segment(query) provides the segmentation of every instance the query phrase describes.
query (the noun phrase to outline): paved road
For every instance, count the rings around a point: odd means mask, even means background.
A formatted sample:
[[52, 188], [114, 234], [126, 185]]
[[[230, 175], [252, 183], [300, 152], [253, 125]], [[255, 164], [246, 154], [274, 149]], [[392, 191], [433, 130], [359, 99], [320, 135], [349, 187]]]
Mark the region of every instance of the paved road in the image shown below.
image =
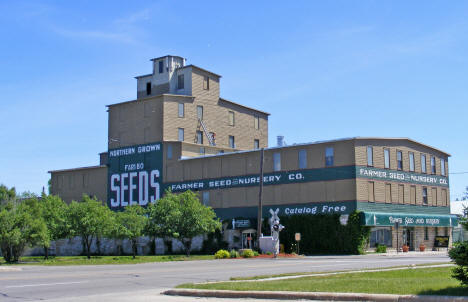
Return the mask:
[[161, 291], [179, 284], [189, 282], [198, 282], [218, 280], [226, 280], [234, 276], [247, 276], [293, 272], [314, 272], [383, 267], [425, 263], [444, 262], [449, 261], [448, 257], [442, 254], [434, 255], [400, 255], [331, 256], [309, 257], [294, 259], [257, 259], [172, 262], [129, 265], [83, 266], [22, 266], [22, 271], [4, 271], [0, 269], [0, 301], [34, 301], [38, 300], [57, 301], [161, 301], [215, 301], [212, 299], [200, 299], [159, 296]]

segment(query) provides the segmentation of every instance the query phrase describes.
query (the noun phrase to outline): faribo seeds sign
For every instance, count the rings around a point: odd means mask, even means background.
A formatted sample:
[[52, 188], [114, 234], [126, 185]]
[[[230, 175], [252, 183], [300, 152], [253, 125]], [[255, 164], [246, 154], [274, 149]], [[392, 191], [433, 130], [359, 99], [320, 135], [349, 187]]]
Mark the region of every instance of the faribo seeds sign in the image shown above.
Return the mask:
[[110, 149], [108, 153], [108, 161], [109, 165], [108, 172], [108, 201], [110, 208], [115, 209], [134, 204], [145, 206], [149, 203], [153, 203], [160, 198], [162, 183], [162, 172], [163, 152], [161, 143], [154, 143], [150, 144], [132, 146], [115, 149]]

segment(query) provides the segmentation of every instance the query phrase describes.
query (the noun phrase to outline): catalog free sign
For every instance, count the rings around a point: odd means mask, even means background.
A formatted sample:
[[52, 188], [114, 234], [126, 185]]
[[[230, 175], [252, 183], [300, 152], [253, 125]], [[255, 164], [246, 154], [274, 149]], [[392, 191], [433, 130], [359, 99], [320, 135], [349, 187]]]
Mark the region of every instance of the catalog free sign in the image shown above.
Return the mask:
[[149, 203], [153, 203], [160, 198], [160, 190], [162, 183], [162, 164], [163, 158], [162, 143], [153, 143], [151, 144], [139, 145], [109, 150], [108, 155], [108, 204], [112, 209], [116, 209], [130, 205], [137, 204], [145, 207]]

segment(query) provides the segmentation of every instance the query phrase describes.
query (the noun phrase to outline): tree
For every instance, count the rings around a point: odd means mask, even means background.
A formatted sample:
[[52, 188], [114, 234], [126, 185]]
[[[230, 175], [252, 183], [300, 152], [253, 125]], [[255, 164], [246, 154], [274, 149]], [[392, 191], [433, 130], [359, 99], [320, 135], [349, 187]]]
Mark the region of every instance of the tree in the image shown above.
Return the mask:
[[154, 254], [156, 251], [155, 242], [156, 238], [177, 238], [178, 236], [175, 229], [176, 227], [176, 221], [179, 219], [180, 215], [178, 203], [176, 195], [171, 193], [168, 191], [163, 198], [162, 198], [156, 203], [149, 204], [147, 208], [148, 220], [146, 227], [144, 231], [146, 235], [150, 237], [152, 241], [152, 247]]
[[16, 203], [11, 201], [4, 205], [0, 210], [0, 247], [5, 261], [10, 262], [18, 262], [26, 246], [31, 246], [39, 244], [44, 245], [49, 244], [50, 240], [44, 220], [40, 214], [40, 207], [36, 198], [35, 199], [25, 200], [21, 203]]
[[161, 199], [167, 198], [173, 200], [172, 204], [178, 211], [170, 210], [175, 212], [170, 216], [172, 221], [168, 224], [173, 227], [173, 232], [183, 244], [185, 249], [186, 255], [189, 256], [192, 242], [192, 239], [196, 236], [214, 232], [217, 229], [221, 229], [221, 224], [215, 213], [211, 207], [204, 206], [199, 200], [198, 195], [189, 190], [177, 195], [167, 192], [165, 197]]
[[[40, 203], [42, 211], [42, 216], [46, 224], [49, 235], [50, 240], [55, 241], [64, 238], [68, 236], [69, 228], [70, 230], [68, 220], [66, 216], [67, 212], [67, 205], [60, 197], [52, 195], [47, 195], [43, 194]], [[48, 259], [48, 252], [50, 245], [44, 245], [44, 253], [45, 259]]]
[[9, 189], [9, 188], [4, 185], [0, 185], [0, 206], [3, 205], [5, 206], [8, 202], [13, 201], [15, 200], [16, 196], [16, 191], [14, 187]]
[[145, 210], [141, 206], [137, 205], [130, 205], [132, 206], [127, 206], [123, 212], [118, 212], [116, 215], [117, 228], [118, 230], [117, 232], [120, 238], [130, 239], [132, 246], [133, 259], [135, 259], [137, 252], [137, 248], [138, 240], [142, 235], [148, 219], [145, 215]]
[[81, 202], [74, 201], [69, 205], [68, 216], [70, 227], [69, 237], [80, 236], [84, 242], [87, 256], [89, 260], [91, 256], [91, 246], [95, 238], [105, 236], [111, 233], [114, 221], [112, 211], [100, 201], [95, 198], [90, 198], [88, 195], [84, 194]]

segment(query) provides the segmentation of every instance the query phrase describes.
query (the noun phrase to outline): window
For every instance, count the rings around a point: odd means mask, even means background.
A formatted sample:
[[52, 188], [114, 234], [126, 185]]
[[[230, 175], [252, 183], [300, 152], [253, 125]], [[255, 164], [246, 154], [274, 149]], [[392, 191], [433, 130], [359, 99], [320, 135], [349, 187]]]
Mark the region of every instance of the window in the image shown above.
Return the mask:
[[410, 189], [410, 202], [411, 204], [415, 204], [416, 202], [416, 188], [415, 186], [411, 186]]
[[159, 69], [159, 73], [163, 73], [163, 61], [159, 61], [159, 67], [158, 65]]
[[300, 149], [298, 154], [299, 160], [299, 169], [303, 169], [307, 168], [307, 151], [303, 149], [301, 151]]
[[196, 143], [199, 144], [203, 144], [203, 135], [202, 131], [196, 131]]
[[432, 188], [432, 192], [431, 196], [432, 202], [432, 206], [437, 206], [438, 199], [437, 196], [437, 188]]
[[427, 187], [423, 187], [422, 190], [422, 199], [423, 205], [428, 205]]
[[184, 141], [184, 129], [182, 128], [178, 128], [178, 140], [180, 141]]
[[259, 118], [258, 116], [254, 116], [254, 128], [258, 130], [259, 128]]
[[393, 246], [392, 245], [392, 232], [391, 228], [384, 228], [378, 227], [380, 228], [375, 228], [371, 229], [370, 238], [370, 247], [375, 247], [378, 245], [385, 245], [389, 247]]
[[368, 201], [371, 202], [375, 202], [374, 186], [374, 182], [368, 182]]
[[147, 82], [146, 85], [146, 93], [147, 95], [151, 95], [151, 87], [152, 89], [151, 84], [151, 82]]
[[409, 152], [409, 171], [413, 171], [414, 173], [415, 169], [414, 156], [414, 153], [413, 152]]
[[446, 170], [445, 165], [445, 159], [441, 158], [440, 160], [441, 166], [441, 175], [444, 176], [446, 175], [445, 170]]
[[167, 147], [167, 159], [172, 159], [172, 145], [168, 144]]
[[389, 169], [390, 167], [390, 150], [388, 149], [384, 149], [384, 168]]
[[235, 148], [235, 140], [234, 136], [229, 136], [229, 147], [231, 148]]
[[184, 75], [182, 74], [180, 75], [178, 75], [178, 83], [177, 88], [180, 89], [184, 89]]
[[280, 171], [281, 169], [281, 154], [278, 152], [277, 152], [273, 154], [274, 165], [273, 170], [276, 171]]
[[333, 166], [334, 162], [334, 148], [332, 147], [327, 147], [325, 150], [325, 166]]
[[372, 146], [368, 146], [367, 149], [367, 165], [369, 166], [373, 166], [373, 148]]
[[392, 202], [391, 185], [392, 184], [385, 184], [385, 201], [386, 203], [390, 203]]
[[203, 87], [204, 90], [209, 90], [209, 78], [208, 76], [204, 76]]
[[424, 240], [429, 240], [428, 235], [428, 227], [426, 227], [428, 226], [424, 227]]
[[435, 157], [431, 156], [430, 163], [431, 161], [431, 173], [434, 174], [436, 173], [436, 170]]
[[426, 173], [426, 156], [425, 154], [421, 154], [421, 173]]
[[211, 192], [207, 191], [205, 191], [202, 193], [202, 197], [203, 203], [206, 207], [207, 206], [209, 205], [210, 194], [209, 193]]
[[229, 119], [229, 124], [230, 126], [234, 126], [235, 124], [235, 118], [234, 113], [233, 111], [229, 111], [228, 113]]
[[203, 120], [203, 106], [197, 106], [197, 118], [201, 120]]
[[398, 202], [401, 204], [405, 203], [404, 202], [404, 185], [399, 185], [398, 188]]
[[178, 103], [178, 117], [179, 117], [183, 118], [184, 116], [184, 103]]
[[258, 139], [254, 139], [254, 149], [259, 149], [259, 140]]
[[216, 136], [214, 132], [209, 132], [209, 135], [211, 139], [213, 147], [214, 146], [216, 145]]
[[397, 151], [397, 168], [398, 170], [402, 170], [403, 168], [403, 164], [402, 153], [401, 151]]
[[200, 147], [200, 153], [201, 155], [205, 155], [205, 147]]

